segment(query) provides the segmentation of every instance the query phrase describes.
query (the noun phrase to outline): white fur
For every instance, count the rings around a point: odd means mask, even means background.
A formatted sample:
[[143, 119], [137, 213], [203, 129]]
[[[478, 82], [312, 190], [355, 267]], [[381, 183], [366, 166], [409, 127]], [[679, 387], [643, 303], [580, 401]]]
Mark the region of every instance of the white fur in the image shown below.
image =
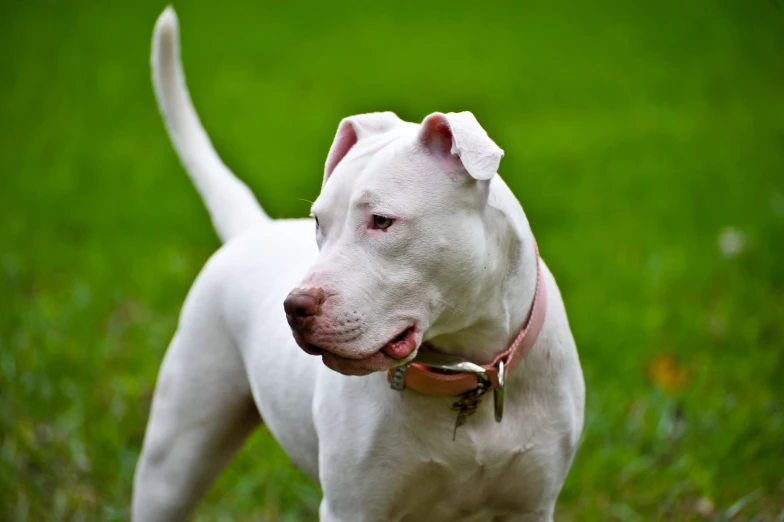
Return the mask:
[[[328, 364], [345, 373], [368, 373], [362, 362], [408, 325], [416, 325], [418, 341], [484, 364], [509, 344], [528, 314], [536, 282], [534, 241], [522, 208], [495, 171], [502, 154], [469, 113], [429, 116], [421, 126], [403, 122], [389, 112], [351, 117], [341, 124], [326, 165], [324, 187], [312, 210], [322, 224], [314, 241], [314, 220], [268, 220], [248, 190], [220, 161], [193, 111], [180, 69], [176, 14], [168, 7], [158, 20], [152, 45], [155, 89], [175, 148], [205, 200], [224, 245], [208, 262], [185, 300], [178, 329], [161, 367], [143, 449], [135, 476], [132, 515], [136, 522], [185, 519], [218, 473], [261, 417], [287, 453], [325, 491], [319, 514], [322, 521], [418, 521], [552, 520], [554, 505], [574, 455], [583, 423], [584, 387], [579, 360], [556, 282], [545, 267], [549, 299], [545, 324], [533, 348], [508, 379], [504, 420], [496, 424], [489, 397], [451, 441], [455, 415], [448, 399], [390, 390], [383, 371], [357, 377], [337, 373], [295, 346], [281, 306], [288, 293], [296, 287], [323, 287], [328, 297], [312, 334], [320, 347], [343, 358]], [[368, 229], [373, 213], [398, 220], [385, 232]]]

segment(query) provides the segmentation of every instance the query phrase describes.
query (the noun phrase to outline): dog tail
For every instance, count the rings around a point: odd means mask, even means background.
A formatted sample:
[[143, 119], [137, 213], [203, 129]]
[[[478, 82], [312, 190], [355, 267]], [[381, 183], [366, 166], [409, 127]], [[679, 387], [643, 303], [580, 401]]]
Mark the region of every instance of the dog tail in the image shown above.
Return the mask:
[[232, 173], [220, 159], [200, 121], [188, 93], [180, 57], [178, 20], [174, 9], [170, 6], [165, 9], [156, 22], [152, 44], [151, 64], [154, 89], [158, 104], [175, 150], [205, 203], [214, 226], [222, 242], [226, 242], [250, 227], [269, 220], [249, 188]]

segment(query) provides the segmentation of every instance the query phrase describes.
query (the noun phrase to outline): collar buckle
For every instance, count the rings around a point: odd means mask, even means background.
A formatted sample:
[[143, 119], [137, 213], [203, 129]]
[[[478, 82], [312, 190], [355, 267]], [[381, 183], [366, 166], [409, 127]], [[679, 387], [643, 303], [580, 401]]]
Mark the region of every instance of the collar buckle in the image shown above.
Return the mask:
[[477, 390], [483, 393], [489, 389], [491, 385], [486, 369], [481, 366], [476, 364], [461, 356], [440, 353], [432, 351], [420, 351], [414, 359], [393, 369], [389, 380], [391, 389], [397, 391], [401, 391], [405, 389], [405, 383], [407, 375], [412, 363], [416, 363], [425, 366], [448, 372], [473, 374], [477, 376], [479, 383]]
[[418, 353], [413, 362], [436, 369], [458, 373], [467, 373], [479, 376], [480, 380], [484, 377], [486, 378], [486, 368], [476, 364], [461, 356], [436, 352], [428, 350], [425, 350]]
[[392, 390], [399, 391], [403, 391], [405, 388], [405, 382], [408, 371], [411, 365], [411, 362], [409, 362], [396, 367], [395, 367], [392, 372], [390, 380], [390, 386]]

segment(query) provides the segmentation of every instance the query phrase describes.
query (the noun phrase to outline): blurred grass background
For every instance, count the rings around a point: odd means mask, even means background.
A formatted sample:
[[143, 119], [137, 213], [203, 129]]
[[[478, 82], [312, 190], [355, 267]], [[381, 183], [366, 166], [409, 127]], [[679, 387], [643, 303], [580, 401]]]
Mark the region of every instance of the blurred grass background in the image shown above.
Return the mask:
[[[186, 71], [196, 107], [225, 161], [248, 183], [272, 217], [304, 216], [319, 189], [325, 157], [340, 118], [357, 113], [387, 109], [416, 122], [432, 111], [471, 110], [506, 153], [500, 171], [524, 205], [546, 259], [561, 285], [589, 387], [583, 443], [558, 504], [558, 520], [784, 520], [784, 13], [779, 0], [661, 2], [616, 0], [535, 2], [370, 3], [178, 2]], [[141, 442], [156, 373], [188, 287], [218, 243], [202, 205], [169, 145], [152, 96], [148, 66], [149, 40], [162, 2], [5, 0], [0, 8], [0, 399], [0, 520], [127, 520], [133, 470]], [[198, 520], [310, 520], [316, 517], [319, 493], [288, 461], [268, 434], [260, 429], [200, 506]]]

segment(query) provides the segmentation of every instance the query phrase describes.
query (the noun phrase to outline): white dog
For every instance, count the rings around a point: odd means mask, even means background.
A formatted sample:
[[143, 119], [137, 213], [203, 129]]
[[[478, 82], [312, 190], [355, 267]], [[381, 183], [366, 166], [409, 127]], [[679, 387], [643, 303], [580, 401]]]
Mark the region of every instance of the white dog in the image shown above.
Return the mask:
[[185, 300], [178, 328], [162, 364], [134, 485], [133, 520], [145, 522], [184, 520], [261, 417], [292, 460], [324, 489], [319, 518], [323, 521], [552, 521], [555, 502], [575, 453], [583, 423], [584, 383], [576, 349], [555, 279], [541, 260], [523, 209], [496, 172], [503, 154], [470, 113], [429, 115], [420, 125], [404, 122], [391, 113], [366, 114], [343, 119], [328, 155], [322, 191], [312, 208], [313, 219], [270, 220], [245, 185], [232, 175], [216, 154], [192, 106], [180, 67], [177, 19], [170, 7], [158, 19], [153, 40], [152, 67], [157, 98], [175, 148], [204, 200], [224, 245], [208, 262]]

